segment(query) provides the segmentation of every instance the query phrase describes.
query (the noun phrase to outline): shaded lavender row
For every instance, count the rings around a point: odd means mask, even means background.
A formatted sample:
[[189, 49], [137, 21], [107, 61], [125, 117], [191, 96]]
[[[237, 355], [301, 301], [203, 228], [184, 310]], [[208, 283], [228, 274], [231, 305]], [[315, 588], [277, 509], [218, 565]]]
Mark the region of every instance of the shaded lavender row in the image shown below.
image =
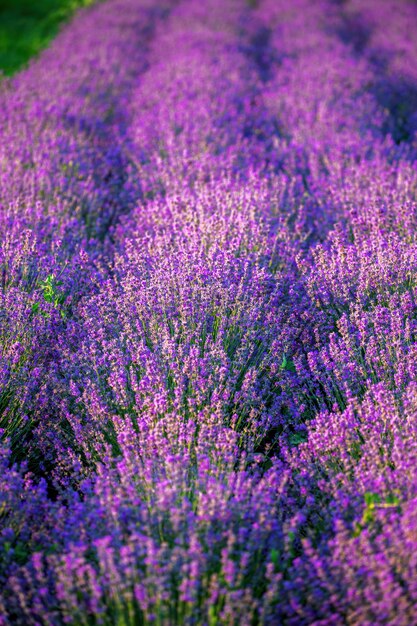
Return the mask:
[[32, 444], [31, 464], [40, 465], [39, 455], [48, 460], [50, 444], [44, 439], [48, 430], [54, 438], [54, 423], [60, 419], [53, 407], [51, 372], [60, 362], [60, 344], [68, 341], [67, 321], [75, 314], [77, 303], [93, 289], [94, 265], [101, 256], [110, 254], [108, 234], [121, 215], [130, 209], [137, 197], [128, 183], [127, 127], [130, 115], [130, 92], [147, 66], [147, 48], [155, 23], [168, 9], [162, 2], [157, 8], [146, 2], [121, 1], [84, 11], [43, 56], [20, 75], [2, 83], [1, 156], [0, 268], [1, 282], [0, 329], [2, 351], [0, 365], [0, 425], [11, 439], [17, 458], [26, 457], [34, 430], [40, 425], [42, 431]]
[[[73, 228], [74, 208], [70, 203], [61, 213], [48, 201], [47, 210], [71, 227], [72, 238], [56, 246], [57, 233], [38, 220], [32, 226], [63, 275], [87, 277], [71, 298], [50, 272], [37, 284], [44, 300], [29, 300], [33, 317], [45, 324], [45, 335], [35, 326], [31, 336], [53, 348], [42, 393], [25, 401], [35, 416], [39, 405], [47, 419], [28, 428], [30, 457], [36, 476], [11, 465], [7, 450], [2, 457], [1, 624], [317, 624], [408, 624], [416, 622], [414, 476], [416, 448], [415, 295], [415, 238], [416, 176], [412, 102], [404, 113], [384, 99], [395, 92], [392, 78], [402, 72], [409, 88], [415, 79], [407, 70], [412, 44], [401, 54], [399, 43], [417, 9], [408, 3], [393, 17], [390, 35], [383, 40], [379, 3], [265, 0], [250, 8], [237, 0], [200, 2], [184, 0], [159, 24], [147, 52], [148, 71], [138, 62], [141, 42], [136, 40], [129, 77], [103, 78], [106, 96], [98, 86], [84, 119], [96, 119], [87, 133], [95, 186], [85, 188], [71, 175], [55, 194], [84, 200], [90, 212]], [[22, 438], [22, 404], [15, 391], [29, 387], [21, 377], [9, 394], [20, 410], [4, 409], [6, 435]], [[115, 24], [122, 3], [109, 2], [94, 13]], [[119, 151], [108, 178], [101, 166], [108, 158], [105, 146]], [[75, 136], [74, 155], [84, 155], [81, 129]], [[25, 293], [19, 266], [15, 265], [16, 293]], [[29, 240], [24, 252], [30, 259], [40, 252]], [[107, 127], [101, 128], [110, 101], [113, 111]], [[18, 358], [13, 363], [13, 376], [26, 366]], [[65, 32], [71, 39], [82, 19]], [[36, 463], [38, 448], [49, 463]], [[161, 12], [145, 10], [152, 22]], [[86, 270], [80, 274], [77, 254]]]
[[378, 99], [391, 113], [388, 128], [396, 142], [411, 141], [417, 128], [416, 108], [417, 104], [416, 83], [417, 79], [415, 63], [416, 54], [415, 25], [415, 7], [412, 2], [397, 3], [387, 0], [365, 4], [352, 1], [346, 2], [343, 13], [344, 22], [350, 25], [355, 47], [377, 68], [379, 76], [373, 88]]

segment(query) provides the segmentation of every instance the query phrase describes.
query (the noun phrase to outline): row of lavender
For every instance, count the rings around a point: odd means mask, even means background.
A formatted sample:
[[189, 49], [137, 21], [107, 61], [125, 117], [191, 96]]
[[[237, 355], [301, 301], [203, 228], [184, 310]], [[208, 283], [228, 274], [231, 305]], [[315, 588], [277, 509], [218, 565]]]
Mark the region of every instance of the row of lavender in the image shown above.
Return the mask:
[[[310, 416], [316, 404], [319, 415], [307, 424], [307, 441], [288, 457], [294, 473], [305, 472], [305, 491], [320, 502], [318, 533], [307, 532], [289, 578], [297, 588], [293, 601], [301, 623], [407, 624], [416, 621], [415, 520], [414, 464], [416, 444], [415, 405], [415, 251], [416, 203], [415, 81], [412, 62], [417, 50], [412, 33], [416, 23], [415, 6], [409, 3], [376, 2], [372, 3], [348, 2], [338, 6], [329, 3], [324, 20], [323, 7], [297, 6], [282, 26], [283, 7], [273, 2], [262, 8], [264, 23], [271, 24], [274, 11], [276, 28], [272, 44], [280, 65], [270, 85], [269, 101], [279, 117], [291, 157], [298, 152], [300, 160], [294, 168], [302, 174], [309, 196], [317, 205], [316, 241], [322, 239], [296, 260], [309, 298], [308, 327], [314, 329], [314, 338], [306, 338], [293, 360], [299, 378], [297, 387], [304, 390]], [[326, 236], [326, 226], [335, 223]], [[308, 23], [308, 37], [302, 25]]]
[[[3, 162], [11, 166], [2, 179], [2, 352], [1, 421], [12, 450], [3, 454], [0, 546], [3, 624], [13, 624], [376, 624], [410, 624], [416, 620], [414, 489], [413, 468], [416, 454], [415, 321], [415, 242], [416, 160], [413, 75], [415, 6], [405, 1], [393, 12], [392, 2], [268, 1], [253, 3], [185, 0], [156, 8], [130, 0], [106, 3], [78, 18], [41, 60], [4, 90]], [[33, 475], [11, 463], [26, 457]], [[392, 15], [388, 37], [383, 12]], [[66, 72], [56, 79], [64, 56]]]

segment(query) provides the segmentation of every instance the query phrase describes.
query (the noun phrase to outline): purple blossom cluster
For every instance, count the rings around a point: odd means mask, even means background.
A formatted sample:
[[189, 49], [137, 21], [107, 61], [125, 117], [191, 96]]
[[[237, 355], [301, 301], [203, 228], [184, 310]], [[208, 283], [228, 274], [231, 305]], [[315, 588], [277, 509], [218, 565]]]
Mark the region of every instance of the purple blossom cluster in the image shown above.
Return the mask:
[[1, 83], [0, 169], [0, 626], [279, 626], [408, 626], [417, 622], [417, 365], [417, 123], [417, 6], [410, 0], [254, 0], [108, 0], [80, 12], [43, 55], [20, 74]]

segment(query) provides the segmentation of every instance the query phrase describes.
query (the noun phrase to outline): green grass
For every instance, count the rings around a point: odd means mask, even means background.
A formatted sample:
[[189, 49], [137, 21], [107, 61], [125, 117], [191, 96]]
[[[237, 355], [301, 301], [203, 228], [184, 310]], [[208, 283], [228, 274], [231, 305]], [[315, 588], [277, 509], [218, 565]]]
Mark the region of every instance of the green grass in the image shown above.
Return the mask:
[[69, 18], [80, 7], [92, 4], [95, 0], [0, 0], [0, 71], [7, 75], [11, 75], [26, 65], [30, 58], [37, 55], [41, 50], [45, 48], [58, 32], [62, 23]]

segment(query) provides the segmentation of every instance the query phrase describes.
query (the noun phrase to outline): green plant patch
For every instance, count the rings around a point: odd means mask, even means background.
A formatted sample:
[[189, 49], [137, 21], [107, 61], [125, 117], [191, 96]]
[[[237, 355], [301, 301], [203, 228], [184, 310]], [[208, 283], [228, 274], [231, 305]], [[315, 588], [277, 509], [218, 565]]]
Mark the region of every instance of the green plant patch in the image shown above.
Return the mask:
[[78, 8], [93, 4], [94, 0], [0, 0], [0, 71], [6, 75], [11, 75], [26, 65], [28, 61], [46, 47], [57, 34], [62, 23], [69, 19]]

